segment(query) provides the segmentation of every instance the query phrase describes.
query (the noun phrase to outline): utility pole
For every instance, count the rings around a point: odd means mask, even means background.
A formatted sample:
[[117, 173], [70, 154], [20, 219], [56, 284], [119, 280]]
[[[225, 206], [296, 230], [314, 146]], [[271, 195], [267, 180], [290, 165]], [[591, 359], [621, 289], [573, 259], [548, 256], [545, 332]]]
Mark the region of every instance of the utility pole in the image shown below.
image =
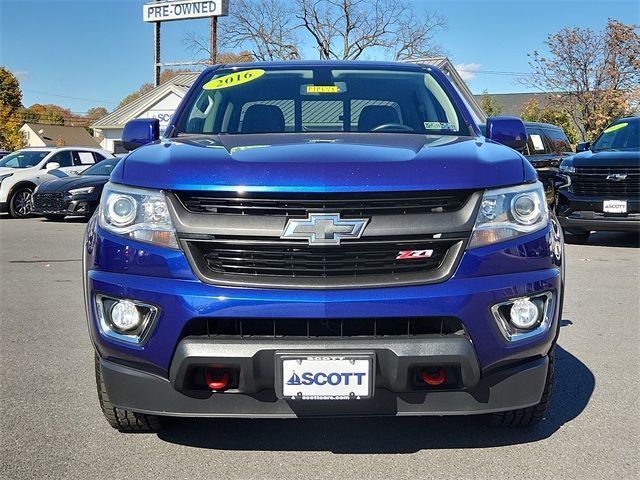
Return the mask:
[[[154, 85], [157, 86], [160, 84], [161, 58], [161, 53], [160, 49], [161, 41], [161, 22], [154, 22]], [[161, 0], [155, 0], [156, 3]]]
[[217, 16], [212, 16], [210, 19], [210, 64], [213, 65], [217, 63]]

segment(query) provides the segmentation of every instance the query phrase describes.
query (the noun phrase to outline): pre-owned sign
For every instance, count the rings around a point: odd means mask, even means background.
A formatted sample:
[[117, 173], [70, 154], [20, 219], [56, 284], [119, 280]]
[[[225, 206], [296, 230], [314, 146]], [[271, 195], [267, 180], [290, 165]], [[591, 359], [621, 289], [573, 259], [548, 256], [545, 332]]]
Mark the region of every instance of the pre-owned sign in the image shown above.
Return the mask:
[[143, 5], [143, 20], [146, 22], [158, 22], [198, 18], [217, 16], [224, 16], [228, 14], [228, 0], [178, 0], [176, 1], [169, 1], [150, 3]]

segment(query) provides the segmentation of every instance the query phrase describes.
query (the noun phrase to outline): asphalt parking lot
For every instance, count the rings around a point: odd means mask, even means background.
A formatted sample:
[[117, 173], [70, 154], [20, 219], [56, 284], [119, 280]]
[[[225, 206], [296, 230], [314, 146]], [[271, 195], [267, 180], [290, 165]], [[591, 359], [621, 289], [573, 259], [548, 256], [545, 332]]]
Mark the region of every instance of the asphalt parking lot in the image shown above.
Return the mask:
[[586, 246], [567, 245], [567, 292], [559, 344], [556, 384], [549, 415], [541, 425], [532, 429], [491, 429], [475, 418], [272, 420], [174, 420], [161, 434], [120, 434], [110, 428], [98, 408], [93, 375], [93, 355], [86, 329], [82, 298], [81, 247], [85, 223], [72, 220], [57, 224], [37, 219], [15, 220], [0, 215], [0, 479], [47, 478], [118, 479], [169, 478], [451, 478], [544, 479], [640, 478], [638, 444], [640, 433], [639, 389], [640, 251], [636, 234], [594, 234]]

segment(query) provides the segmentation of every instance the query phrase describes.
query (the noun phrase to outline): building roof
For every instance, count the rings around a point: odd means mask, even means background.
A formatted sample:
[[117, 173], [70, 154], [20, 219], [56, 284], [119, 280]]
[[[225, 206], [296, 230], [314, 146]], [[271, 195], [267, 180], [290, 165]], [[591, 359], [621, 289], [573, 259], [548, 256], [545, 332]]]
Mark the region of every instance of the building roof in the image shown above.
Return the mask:
[[98, 120], [91, 125], [92, 128], [105, 128], [112, 127], [121, 128], [128, 121], [134, 118], [148, 109], [171, 92], [183, 97], [187, 91], [199, 76], [201, 72], [182, 72], [177, 74], [169, 80], [139, 97], [133, 101], [121, 107], [116, 108], [114, 111]]
[[[553, 93], [542, 92], [544, 93], [516, 93], [494, 94], [488, 94], [493, 97], [501, 108], [500, 116], [501, 115], [521, 116], [524, 107], [526, 103], [533, 99], [537, 101], [540, 108], [543, 109], [550, 103], [550, 98]], [[474, 95], [478, 103], [484, 94]]]
[[23, 128], [27, 126], [35, 133], [46, 146], [54, 147], [62, 141], [65, 146], [83, 146], [95, 148], [100, 148], [99, 144], [89, 133], [84, 127], [67, 126], [59, 125], [53, 125], [33, 123], [24, 123]]

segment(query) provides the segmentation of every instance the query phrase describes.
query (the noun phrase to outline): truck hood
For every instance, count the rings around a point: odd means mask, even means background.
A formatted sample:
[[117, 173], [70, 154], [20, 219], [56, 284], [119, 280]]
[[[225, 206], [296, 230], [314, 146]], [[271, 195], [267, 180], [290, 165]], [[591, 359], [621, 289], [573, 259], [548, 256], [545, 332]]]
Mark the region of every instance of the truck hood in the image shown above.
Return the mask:
[[632, 167], [637, 166], [640, 162], [640, 151], [603, 151], [595, 152], [588, 150], [572, 156], [572, 164], [577, 167], [594, 167], [598, 166], [609, 167]]
[[378, 191], [475, 189], [516, 184], [534, 179], [536, 175], [524, 167], [524, 157], [504, 146], [473, 137], [431, 136], [408, 134], [391, 134], [334, 133], [330, 134], [274, 134], [195, 136], [168, 139], [134, 150], [112, 173], [112, 181], [143, 187], [183, 190], [228, 190], [329, 192], [334, 191]]

